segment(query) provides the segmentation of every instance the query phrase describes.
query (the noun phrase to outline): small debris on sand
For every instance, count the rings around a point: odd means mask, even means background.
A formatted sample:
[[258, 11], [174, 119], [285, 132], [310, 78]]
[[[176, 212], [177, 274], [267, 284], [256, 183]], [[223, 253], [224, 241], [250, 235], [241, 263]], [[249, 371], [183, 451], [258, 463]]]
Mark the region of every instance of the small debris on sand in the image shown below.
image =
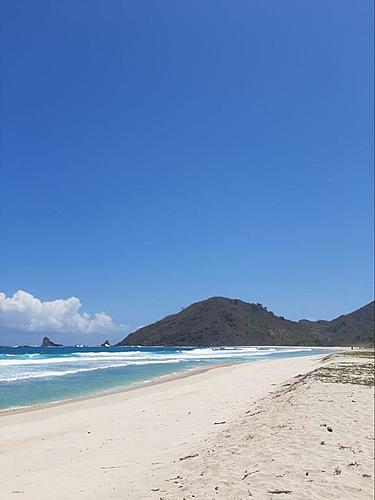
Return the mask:
[[273, 490], [268, 490], [268, 493], [275, 494], [291, 494], [292, 492], [292, 490], [285, 490], [279, 489], [275, 489]]
[[199, 454], [197, 453], [195, 454], [189, 455], [182, 457], [179, 458], [179, 461], [181, 461], [197, 457]]
[[260, 472], [260, 469], [257, 470], [249, 472], [245, 471], [245, 473], [243, 477], [242, 476], [242, 480], [246, 479], [249, 476], [258, 472]]

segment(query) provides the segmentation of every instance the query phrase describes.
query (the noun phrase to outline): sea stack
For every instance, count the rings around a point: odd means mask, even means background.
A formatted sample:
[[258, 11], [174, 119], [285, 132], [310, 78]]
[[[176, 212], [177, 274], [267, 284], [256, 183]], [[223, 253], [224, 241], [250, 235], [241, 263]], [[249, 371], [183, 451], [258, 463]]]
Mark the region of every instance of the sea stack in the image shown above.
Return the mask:
[[111, 345], [109, 341], [110, 340], [104, 340], [106, 341], [99, 346], [102, 347], [111, 347]]
[[64, 346], [62, 344], [58, 344], [51, 341], [48, 337], [44, 337], [42, 342], [41, 347], [60, 347]]

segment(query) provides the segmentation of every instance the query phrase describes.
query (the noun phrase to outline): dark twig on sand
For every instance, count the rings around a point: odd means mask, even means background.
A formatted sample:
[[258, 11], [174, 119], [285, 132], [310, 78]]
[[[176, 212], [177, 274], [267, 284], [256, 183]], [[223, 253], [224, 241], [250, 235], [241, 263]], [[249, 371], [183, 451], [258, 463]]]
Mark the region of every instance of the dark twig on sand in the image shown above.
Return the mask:
[[275, 494], [291, 494], [292, 492], [292, 490], [285, 490], [279, 489], [275, 489], [273, 490], [268, 490], [268, 493]]
[[244, 477], [243, 475], [242, 480], [246, 479], [246, 478], [252, 474], [254, 474], [261, 471], [260, 470], [260, 469], [257, 470], [249, 472], [245, 472]]
[[224, 424], [227, 422], [225, 421], [221, 421], [219, 422], [214, 422], [214, 425], [219, 425]]
[[263, 410], [260, 410], [256, 412], [249, 414], [251, 410], [249, 410], [245, 412], [249, 417], [256, 415], [263, 412]]
[[179, 458], [179, 461], [181, 461], [196, 457], [200, 454], [197, 453], [195, 454], [189, 455], [182, 457]]

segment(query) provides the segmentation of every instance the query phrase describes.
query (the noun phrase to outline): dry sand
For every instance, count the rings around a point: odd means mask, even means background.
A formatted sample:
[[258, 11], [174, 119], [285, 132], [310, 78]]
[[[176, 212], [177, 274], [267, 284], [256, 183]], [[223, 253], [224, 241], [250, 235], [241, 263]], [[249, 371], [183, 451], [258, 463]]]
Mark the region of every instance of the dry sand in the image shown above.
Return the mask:
[[373, 499], [373, 453], [374, 445], [373, 422], [373, 388], [366, 385], [322, 381], [323, 370], [302, 377], [321, 366], [336, 366], [344, 360], [334, 355], [327, 360], [312, 355], [311, 357], [266, 361], [217, 368], [185, 378], [172, 380], [156, 385], [66, 404], [0, 416], [0, 499], [5, 500], [17, 498], [41, 500], [110, 499], [197, 499], [328, 499]]

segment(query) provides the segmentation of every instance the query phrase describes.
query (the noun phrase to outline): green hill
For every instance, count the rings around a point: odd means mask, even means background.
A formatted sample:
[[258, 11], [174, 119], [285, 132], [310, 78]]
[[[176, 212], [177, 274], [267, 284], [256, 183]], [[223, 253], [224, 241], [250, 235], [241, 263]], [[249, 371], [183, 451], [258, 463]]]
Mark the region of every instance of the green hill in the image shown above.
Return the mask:
[[352, 313], [341, 316], [332, 321], [318, 321], [314, 322], [305, 320], [295, 322], [276, 315], [260, 304], [247, 303], [238, 299], [230, 299], [222, 297], [214, 297], [193, 304], [176, 314], [170, 315], [159, 321], [138, 330], [121, 341], [116, 345], [199, 345], [206, 346], [235, 345], [313, 345], [317, 346], [340, 345], [366, 345], [373, 341], [374, 329], [374, 301]]

